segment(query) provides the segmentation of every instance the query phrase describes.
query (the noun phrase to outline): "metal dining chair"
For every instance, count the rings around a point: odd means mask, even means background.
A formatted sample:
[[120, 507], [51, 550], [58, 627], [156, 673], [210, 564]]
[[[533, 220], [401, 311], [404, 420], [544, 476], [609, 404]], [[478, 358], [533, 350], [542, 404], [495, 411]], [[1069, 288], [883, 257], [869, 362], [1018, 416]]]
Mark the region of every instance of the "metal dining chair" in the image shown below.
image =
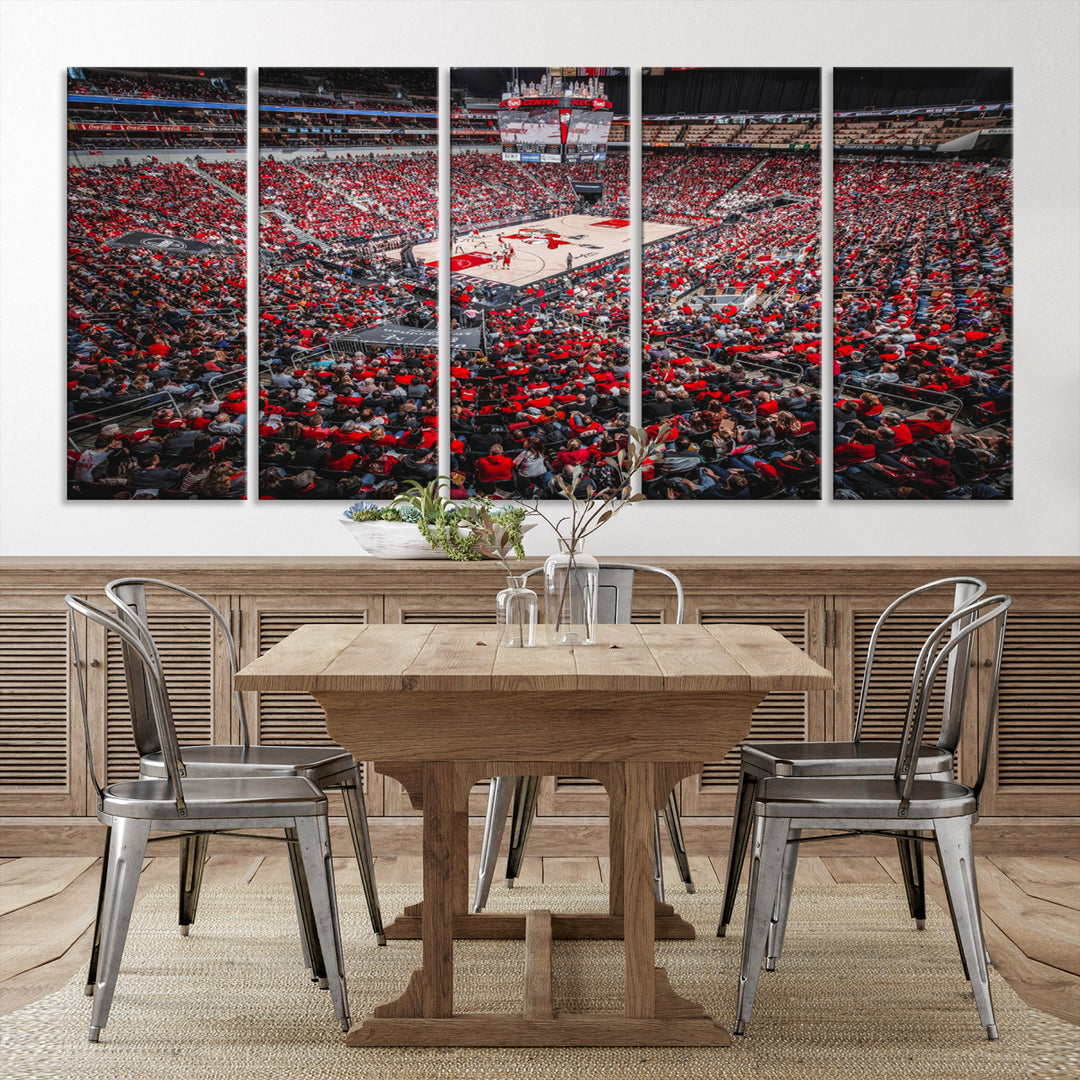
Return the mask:
[[[327, 797], [310, 781], [300, 776], [195, 778], [188, 775], [182, 751], [178, 745], [166, 687], [155, 656], [131, 628], [89, 602], [67, 594], [74, 664], [91, 778], [97, 794], [97, 817], [108, 828], [103, 866], [95, 978], [87, 991], [94, 999], [88, 1040], [97, 1042], [109, 1016], [150, 830], [193, 836], [236, 830], [283, 829], [287, 844], [295, 856], [297, 890], [309, 910], [313, 937], [304, 947], [317, 952], [342, 1030], [350, 1024], [329, 835]], [[79, 628], [80, 616], [121, 640], [133, 664], [137, 663], [166, 776], [101, 785], [94, 766]], [[302, 942], [308, 932], [301, 919]]]
[[[506, 877], [507, 888], [512, 888], [521, 868], [526, 840], [535, 817], [541, 777], [532, 776], [500, 776], [491, 778], [473, 911], [478, 914], [486, 905], [508, 814], [512, 809], [510, 838]], [[670, 580], [676, 592], [676, 624], [682, 624], [686, 605], [682, 585], [676, 575], [662, 568], [640, 564], [601, 562], [599, 572], [597, 619], [598, 624], [627, 624], [631, 622], [634, 578], [637, 572], [655, 573]], [[695, 891], [684, 840], [676, 795], [673, 791], [665, 804], [663, 815], [679, 873], [688, 894]], [[654, 829], [655, 866], [654, 886], [657, 900], [663, 901], [664, 895], [659, 828], [657, 820]], [[526, 579], [544, 571], [541, 566], [522, 575]]]
[[[374, 875], [366, 811], [364, 807], [358, 767], [353, 758], [341, 746], [264, 746], [251, 744], [242, 694], [234, 692], [241, 739], [241, 744], [203, 744], [183, 747], [186, 775], [193, 778], [300, 776], [314, 783], [321, 791], [341, 791], [373, 931], [380, 946], [386, 944]], [[118, 618], [135, 634], [152, 659], [164, 685], [160, 654], [148, 627], [147, 587], [164, 589], [188, 598], [208, 612], [222, 633], [232, 676], [238, 668], [236, 647], [228, 622], [216, 607], [200, 595], [175, 583], [147, 578], [121, 578], [107, 584], [105, 592], [116, 608]], [[168, 775], [152, 714], [152, 700], [142, 663], [125, 640], [121, 644], [134, 737], [140, 760], [140, 779], [162, 778]], [[204, 832], [180, 840], [179, 932], [187, 935], [196, 915], [209, 834]], [[310, 911], [296, 885], [300, 863], [294, 846], [289, 848], [289, 857], [298, 914], [304, 927], [304, 959], [314, 978], [325, 985], [326, 974], [318, 964], [318, 951], [309, 947], [315, 936]], [[95, 980], [103, 903], [99, 897], [95, 936], [87, 982], [88, 993]]]
[[[952, 587], [954, 613], [984, 595], [988, 586], [978, 578], [964, 576], [941, 579], [916, 587], [890, 603], [877, 620], [870, 637], [851, 741], [772, 743], [745, 743], [741, 750], [740, 774], [731, 834], [723, 907], [717, 934], [723, 938], [730, 923], [752, 826], [753, 808], [759, 783], [772, 776], [838, 777], [842, 776], [889, 777], [899, 746], [898, 740], [865, 740], [861, 737], [874, 667], [877, 644], [891, 616], [913, 599], [939, 588]], [[945, 682], [941, 729], [935, 745], [919, 747], [917, 773], [920, 779], [951, 779], [953, 761], [964, 707], [971, 651], [971, 639], [966, 637], [964, 645], [950, 654]], [[896, 838], [910, 914], [919, 930], [925, 927], [925, 893], [921, 845], [906, 836]], [[793, 872], [795, 858], [791, 858], [785, 872]]]
[[[991, 1041], [998, 1037], [990, 993], [970, 827], [978, 818], [978, 798], [985, 779], [993, 735], [1007, 616], [1013, 597], [1001, 594], [981, 599], [953, 613], [935, 628], [918, 656], [902, 735], [891, 777], [770, 777], [757, 785], [754, 805], [755, 827], [734, 1034], [745, 1035], [764, 957], [775, 961], [781, 951], [794, 874], [787, 874], [786, 863], [797, 855], [802, 830], [807, 828], [848, 835], [873, 834], [891, 836], [901, 833], [918, 843], [933, 840], [965, 972], [970, 981], [981, 1023]], [[979, 772], [974, 786], [967, 786], [948, 779], [920, 779], [917, 771], [922, 737], [934, 684], [951, 657], [969, 648], [980, 627], [993, 623], [992, 675], [982, 725]]]

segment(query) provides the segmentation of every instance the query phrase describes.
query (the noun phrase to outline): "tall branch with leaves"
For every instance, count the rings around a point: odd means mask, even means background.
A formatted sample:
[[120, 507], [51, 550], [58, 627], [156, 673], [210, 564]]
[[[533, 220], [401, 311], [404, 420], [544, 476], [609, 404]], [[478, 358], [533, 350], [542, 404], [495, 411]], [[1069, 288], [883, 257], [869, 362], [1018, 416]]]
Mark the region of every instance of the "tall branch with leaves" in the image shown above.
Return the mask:
[[644, 429], [630, 426], [626, 448], [619, 451], [616, 460], [619, 482], [600, 489], [585, 497], [578, 496], [577, 491], [584, 474], [583, 466], [578, 465], [573, 468], [569, 480], [560, 475], [555, 478], [558, 487], [570, 505], [570, 512], [555, 521], [541, 510], [537, 502], [530, 511], [546, 522], [571, 552], [578, 551], [583, 540], [596, 531], [626, 506], [642, 500], [645, 495], [633, 493], [633, 480], [649, 459], [661, 449], [673, 425], [668, 420], [662, 424], [654, 437], [650, 438]]

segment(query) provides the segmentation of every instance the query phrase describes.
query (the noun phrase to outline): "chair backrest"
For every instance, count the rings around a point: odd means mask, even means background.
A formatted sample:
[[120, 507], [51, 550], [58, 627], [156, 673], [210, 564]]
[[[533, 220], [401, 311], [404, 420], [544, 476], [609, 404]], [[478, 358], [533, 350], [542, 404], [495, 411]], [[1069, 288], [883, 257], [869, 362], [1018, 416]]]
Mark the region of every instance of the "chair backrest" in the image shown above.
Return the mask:
[[[859, 742], [868, 699], [877, 643], [890, 617], [900, 608], [913, 598], [942, 587], [952, 586], [954, 591], [953, 614], [979, 599], [988, 591], [986, 583], [975, 577], [960, 576], [936, 580], [912, 589], [889, 604], [878, 618], [870, 637], [854, 725], [854, 741]], [[963, 638], [964, 644], [951, 653], [947, 665], [941, 725], [936, 746], [953, 753], [958, 744], [967, 688], [973, 637]], [[959, 617], [955, 625], [957, 631], [971, 615]], [[917, 669], [913, 677], [912, 694], [916, 692], [919, 673]]]
[[[676, 624], [683, 624], [685, 605], [684, 591], [680, 580], [675, 574], [662, 568], [649, 565], [599, 561], [597, 624], [626, 624], [631, 623], [634, 580], [636, 572], [659, 574], [671, 581], [676, 591]], [[536, 567], [522, 576], [526, 578], [543, 573], [543, 567]]]
[[86, 746], [92, 781], [100, 799], [104, 790], [99, 780], [93, 758], [90, 733], [86, 690], [82, 667], [82, 653], [77, 614], [101, 626], [109, 633], [115, 634], [125, 647], [125, 658], [130, 657], [130, 663], [141, 666], [142, 676], [140, 684], [145, 694], [169, 781], [173, 789], [178, 815], [183, 817], [186, 812], [181, 778], [185, 773], [168, 704], [167, 688], [155, 654], [136, 631], [92, 603], [69, 594], [64, 599], [69, 610], [72, 644], [72, 662], [76, 673]]
[[995, 724], [1007, 615], [1014, 599], [1005, 593], [979, 599], [954, 612], [934, 628], [922, 648], [916, 663], [911, 694], [900, 748], [895, 765], [894, 776], [901, 788], [901, 814], [905, 814], [917, 773], [920, 746], [935, 682], [954, 656], [963, 653], [970, 655], [975, 635], [983, 625], [994, 623], [994, 635], [990, 659], [992, 671], [990, 687], [986, 698], [977, 780], [971, 786], [977, 798], [985, 780]]
[[[106, 586], [105, 593], [115, 606], [120, 620], [138, 635], [161, 667], [161, 658], [149, 629], [147, 587], [164, 589], [188, 598], [203, 607], [211, 616], [223, 635], [231, 675], [235, 676], [239, 666], [235, 641], [227, 620], [217, 608], [202, 596], [178, 584], [158, 579], [129, 577], [114, 580]], [[141, 666], [129, 660], [124, 644], [125, 673], [136, 741], [140, 755], [159, 752]], [[242, 744], [246, 749], [250, 742], [243, 697], [238, 691], [234, 691]]]

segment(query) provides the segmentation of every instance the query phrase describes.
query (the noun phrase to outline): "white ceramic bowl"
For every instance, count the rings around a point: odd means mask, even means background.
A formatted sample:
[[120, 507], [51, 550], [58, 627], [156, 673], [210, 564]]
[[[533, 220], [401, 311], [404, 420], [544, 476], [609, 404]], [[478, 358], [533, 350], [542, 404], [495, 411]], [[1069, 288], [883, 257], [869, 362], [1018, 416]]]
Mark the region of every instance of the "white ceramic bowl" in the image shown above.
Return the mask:
[[367, 554], [384, 559], [426, 559], [445, 560], [448, 556], [440, 549], [432, 549], [428, 542], [419, 532], [414, 523], [389, 521], [356, 521], [341, 518], [342, 523], [357, 543]]

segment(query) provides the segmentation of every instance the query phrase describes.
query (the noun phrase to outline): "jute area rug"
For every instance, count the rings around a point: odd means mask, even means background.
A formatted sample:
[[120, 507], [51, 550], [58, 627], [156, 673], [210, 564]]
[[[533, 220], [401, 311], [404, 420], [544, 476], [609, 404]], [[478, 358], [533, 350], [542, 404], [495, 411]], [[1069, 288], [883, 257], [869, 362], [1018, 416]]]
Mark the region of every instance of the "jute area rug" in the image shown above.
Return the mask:
[[[511, 1078], [624, 1078], [818, 1080], [973, 1080], [1080, 1077], [1080, 1030], [1026, 1007], [999, 976], [992, 976], [1000, 1042], [987, 1043], [959, 963], [948, 918], [934, 907], [927, 931], [917, 933], [907, 915], [902, 889], [889, 886], [800, 887], [794, 897], [785, 951], [776, 973], [763, 973], [748, 1035], [727, 1048], [601, 1048], [543, 1049], [347, 1048], [335, 1022], [329, 995], [311, 984], [301, 964], [293, 905], [287, 887], [205, 888], [197, 923], [188, 939], [176, 933], [174, 888], [159, 887], [137, 905], [110, 1019], [98, 1046], [86, 1042], [90, 1011], [80, 975], [62, 990], [0, 1022], [0, 1075], [21, 1080], [270, 1080], [308, 1077], [359, 1080], [507, 1080]], [[698, 1001], [727, 1027], [732, 1021], [741, 945], [741, 908], [727, 940], [714, 937], [721, 890], [713, 885], [692, 896], [672, 891], [675, 905], [699, 930], [696, 942], [659, 942], [656, 952], [676, 992]], [[420, 942], [396, 942], [379, 949], [365, 927], [363, 900], [357, 888], [342, 887], [339, 896], [353, 1021], [400, 993], [420, 956]], [[464, 942], [455, 944], [456, 1009], [519, 1012], [525, 960], [520, 942]], [[556, 1010], [619, 1011], [622, 942], [555, 942]], [[605, 910], [601, 887], [521, 886], [493, 891], [492, 910]], [[386, 886], [380, 891], [387, 920], [420, 895], [414, 886]]]

